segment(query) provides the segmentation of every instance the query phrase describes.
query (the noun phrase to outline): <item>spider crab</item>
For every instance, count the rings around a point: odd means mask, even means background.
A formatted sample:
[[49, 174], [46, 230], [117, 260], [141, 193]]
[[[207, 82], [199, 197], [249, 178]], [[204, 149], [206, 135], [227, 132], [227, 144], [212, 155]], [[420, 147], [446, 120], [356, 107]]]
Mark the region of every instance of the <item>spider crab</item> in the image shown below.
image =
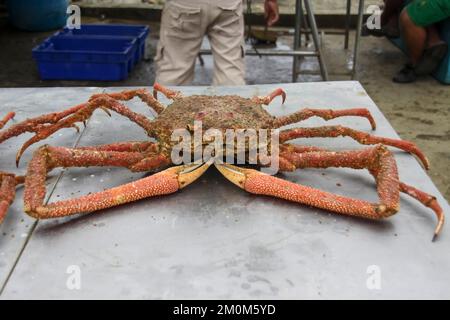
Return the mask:
[[[25, 176], [20, 176], [0, 171], [0, 222], [4, 218], [14, 198], [16, 186], [24, 182], [24, 209], [27, 214], [38, 219], [52, 218], [91, 212], [150, 197], [173, 193], [193, 182], [208, 169], [211, 163], [189, 164], [173, 166], [170, 155], [174, 144], [170, 138], [174, 129], [192, 126], [195, 120], [202, 120], [204, 129], [215, 128], [222, 130], [232, 128], [274, 129], [298, 122], [314, 116], [327, 120], [345, 116], [365, 117], [375, 130], [375, 122], [368, 110], [363, 108], [340, 110], [312, 109], [302, 109], [290, 115], [276, 118], [270, 115], [261, 105], [268, 105], [276, 96], [281, 96], [284, 102], [286, 95], [282, 89], [278, 89], [266, 96], [245, 98], [234, 95], [226, 96], [207, 96], [203, 95], [183, 96], [181, 92], [171, 90], [155, 83], [152, 96], [146, 88], [92, 96], [89, 101], [64, 111], [40, 116], [17, 123], [0, 132], [0, 142], [26, 132], [36, 133], [18, 151], [16, 159], [17, 165], [24, 151], [33, 144], [64, 128], [76, 127], [76, 123], [87, 121], [95, 110], [113, 111], [127, 118], [144, 129], [148, 136], [154, 138], [155, 142], [149, 141], [117, 142], [106, 145], [71, 148], [44, 145], [34, 152]], [[290, 171], [305, 168], [347, 167], [357, 169], [367, 169], [375, 179], [380, 202], [375, 203], [334, 194], [284, 180], [250, 168], [240, 167], [227, 163], [214, 162], [218, 170], [230, 181], [250, 193], [276, 197], [342, 214], [374, 219], [386, 218], [399, 210], [400, 192], [410, 195], [435, 212], [438, 221], [433, 239], [439, 234], [444, 222], [444, 213], [434, 197], [399, 181], [396, 163], [393, 155], [386, 146], [392, 146], [413, 154], [420, 159], [424, 167], [428, 168], [428, 161], [421, 151], [411, 142], [375, 136], [364, 132], [341, 126], [321, 126], [323, 127], [285, 129], [279, 132], [279, 171]], [[137, 172], [151, 171], [156, 173], [131, 183], [76, 198], [45, 204], [44, 200], [46, 192], [45, 183], [48, 171], [58, 167], [85, 167], [89, 166], [119, 166]], [[334, 137], [348, 136], [362, 144], [371, 146], [360, 150], [342, 151], [331, 151], [317, 147], [292, 144], [287, 142], [297, 138], [322, 137]], [[121, 102], [138, 97], [159, 115], [153, 120], [131, 110]], [[167, 107], [157, 100], [157, 91], [174, 101]], [[0, 123], [0, 130], [15, 116], [11, 111]]]

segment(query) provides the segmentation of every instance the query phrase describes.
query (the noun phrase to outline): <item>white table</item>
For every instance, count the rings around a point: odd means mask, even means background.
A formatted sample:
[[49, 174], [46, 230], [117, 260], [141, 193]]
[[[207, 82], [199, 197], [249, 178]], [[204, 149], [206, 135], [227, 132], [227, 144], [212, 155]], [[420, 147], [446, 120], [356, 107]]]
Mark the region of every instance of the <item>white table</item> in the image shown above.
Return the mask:
[[[203, 177], [182, 191], [173, 195], [145, 200], [89, 215], [37, 222], [23, 213], [22, 188], [18, 190], [17, 198], [1, 228], [0, 243], [0, 283], [3, 287], [1, 299], [24, 298], [148, 298], [153, 299], [240, 298], [277, 299], [324, 298], [450, 298], [450, 280], [450, 234], [446, 226], [436, 243], [430, 242], [435, 224], [434, 214], [413, 199], [402, 195], [400, 212], [388, 220], [375, 222], [338, 215], [281, 200], [251, 195], [236, 187], [211, 168]], [[185, 94], [199, 93], [214, 94], [235, 93], [244, 96], [267, 93], [276, 87], [283, 87], [289, 96], [284, 107], [277, 98], [267, 109], [276, 116], [292, 113], [302, 107], [333, 108], [368, 107], [378, 122], [377, 135], [397, 138], [397, 134], [358, 82], [324, 82], [251, 86], [230, 88], [186, 87], [182, 89]], [[17, 111], [17, 120], [43, 113], [62, 109], [86, 100], [92, 93], [103, 91], [98, 88], [37, 88], [33, 89], [0, 89], [0, 104], [4, 113], [7, 109]], [[56, 133], [54, 137], [43, 142], [55, 145], [91, 145], [146, 138], [141, 129], [116, 114], [111, 118], [99, 110], [94, 115], [81, 135], [69, 129]], [[307, 170], [280, 175], [289, 180], [350, 196], [376, 201], [374, 180], [367, 172], [347, 169]], [[55, 185], [50, 201], [79, 195], [124, 183], [143, 176], [123, 169], [82, 168], [67, 170]], [[449, 213], [449, 206], [415, 159], [409, 154], [396, 150], [401, 180], [437, 196], [445, 211]], [[14, 169], [14, 155], [20, 144], [28, 137], [22, 136], [0, 144], [3, 171], [23, 172], [32, 150], [27, 151], [19, 169]], [[297, 142], [340, 149], [363, 148], [349, 138], [301, 140]], [[366, 120], [358, 118], [340, 118], [327, 123], [341, 124], [362, 130], [371, 130]], [[70, 290], [67, 284], [73, 266], [81, 272], [81, 290]], [[380, 271], [381, 289], [366, 286], [368, 279], [373, 279], [371, 266]], [[147, 108], [137, 100], [127, 103], [138, 111], [150, 115]], [[310, 119], [301, 125], [308, 126], [325, 124], [321, 119]], [[48, 185], [54, 184], [59, 171], [54, 171]], [[113, 92], [119, 88], [107, 88]]]

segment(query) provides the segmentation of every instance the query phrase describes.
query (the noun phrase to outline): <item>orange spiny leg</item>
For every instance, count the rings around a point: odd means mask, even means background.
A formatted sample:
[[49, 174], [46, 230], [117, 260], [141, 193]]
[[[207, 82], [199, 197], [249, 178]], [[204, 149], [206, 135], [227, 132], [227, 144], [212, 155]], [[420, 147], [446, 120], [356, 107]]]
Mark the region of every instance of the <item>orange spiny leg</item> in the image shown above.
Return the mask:
[[260, 104], [269, 105], [275, 97], [280, 96], [282, 97], [282, 101], [283, 105], [286, 99], [286, 95], [285, 91], [280, 88], [278, 88], [266, 96], [257, 96], [252, 98], [252, 101], [258, 104]]
[[[294, 171], [298, 168], [288, 159], [283, 156], [283, 154], [300, 153], [310, 152], [327, 151], [326, 149], [321, 148], [313, 146], [304, 146], [284, 143], [279, 146], [279, 151], [280, 155], [278, 158], [278, 166], [280, 171]], [[271, 166], [271, 157], [266, 157], [262, 158], [259, 154], [258, 163], [260, 166], [265, 167]]]
[[[291, 166], [298, 167], [296, 166], [307, 167], [324, 167], [325, 163], [320, 160], [319, 152], [311, 155], [299, 155], [299, 153], [314, 152], [314, 151], [311, 147], [298, 146], [293, 144], [280, 145], [280, 157], [289, 164], [284, 166], [289, 170], [283, 170], [280, 160], [280, 170], [285, 171], [290, 171]], [[441, 230], [443, 226], [445, 218], [442, 210], [435, 197], [415, 188], [404, 183], [400, 182], [399, 187], [400, 191], [409, 195], [434, 211], [437, 217], [438, 221], [435, 231], [435, 237]], [[377, 178], [378, 172], [377, 166], [373, 166], [368, 169], [374, 177]], [[320, 152], [330, 152], [329, 150], [321, 149], [314, 150]]]
[[0, 173], [0, 224], [2, 223], [6, 215], [8, 209], [15, 197], [16, 181], [13, 175], [8, 174]]
[[305, 120], [314, 116], [319, 117], [325, 120], [329, 120], [334, 119], [340, 117], [350, 116], [361, 117], [367, 118], [370, 123], [373, 130], [377, 129], [375, 121], [370, 113], [367, 109], [363, 108], [345, 109], [341, 110], [321, 109], [311, 109], [307, 108], [286, 116], [280, 117], [275, 119], [273, 125], [274, 128], [278, 128], [286, 125], [298, 122]]
[[434, 241], [436, 237], [439, 233], [444, 225], [445, 217], [441, 207], [440, 206], [435, 197], [415, 188], [404, 183], [400, 182], [400, 191], [404, 192], [414, 198], [420, 202], [424, 205], [432, 209], [436, 214], [438, 218], [438, 223], [433, 240]]
[[153, 86], [153, 96], [156, 100], [157, 98], [157, 93], [160, 92], [167, 98], [173, 100], [175, 100], [183, 97], [183, 95], [178, 91], [172, 90], [163, 86], [158, 83], [155, 82]]
[[153, 97], [147, 89], [138, 89], [134, 90], [128, 90], [120, 92], [112, 93], [108, 93], [93, 95], [90, 100], [96, 99], [95, 98], [105, 94], [111, 98], [116, 100], [127, 101], [132, 99], [135, 97], [139, 98], [144, 102], [158, 114], [162, 112], [165, 108], [165, 106]]
[[[228, 165], [218, 165], [219, 169], [228, 179], [242, 188], [252, 193], [273, 196], [297, 202], [344, 214], [374, 219], [379, 219], [387, 217], [397, 212], [399, 208], [399, 191], [406, 192], [398, 179], [397, 167], [393, 155], [385, 146], [380, 145], [375, 147], [362, 150], [338, 152], [328, 152], [324, 151], [300, 153], [284, 153], [280, 155], [299, 168], [313, 168], [346, 167], [358, 169], [367, 169], [376, 178], [377, 190], [381, 203], [372, 203], [362, 200], [354, 199], [333, 194], [305, 186], [300, 185], [267, 175], [254, 170], [243, 169]], [[444, 219], [442, 211], [432, 199], [427, 198], [428, 206], [433, 209], [438, 218], [438, 222], [435, 232], [435, 236], [440, 232]], [[416, 198], [425, 203], [424, 196], [414, 189]]]
[[13, 174], [6, 173], [4, 172], [0, 172], [0, 224], [2, 223], [7, 213], [9, 207], [13, 201], [15, 197], [15, 190], [17, 185], [24, 182], [24, 177], [17, 177]]
[[[436, 214], [438, 222], [435, 232], [435, 236], [439, 233], [444, 222], [444, 216], [440, 207], [434, 197], [403, 183], [399, 182], [396, 188], [389, 179], [397, 175], [397, 173], [386, 173], [392, 168], [396, 167], [395, 161], [392, 155], [386, 147], [382, 145], [358, 151], [337, 152], [323, 151], [308, 153], [284, 153], [279, 155], [284, 157], [298, 168], [317, 168], [338, 167], [348, 167], [358, 169], [367, 168], [371, 174], [375, 177], [378, 185], [378, 192], [381, 199], [397, 194], [394, 190], [398, 190], [408, 194], [432, 209]], [[388, 180], [388, 183], [383, 187], [380, 182]]]
[[26, 132], [34, 132], [36, 133], [47, 124], [53, 124], [70, 115], [78, 111], [86, 106], [86, 104], [81, 104], [68, 109], [61, 112], [57, 112], [43, 115], [23, 121], [12, 126], [0, 132], [0, 143], [8, 139]]
[[362, 144], [369, 145], [377, 144], [381, 143], [388, 146], [392, 146], [413, 154], [417, 156], [421, 161], [424, 167], [427, 169], [429, 168], [429, 163], [427, 158], [417, 146], [413, 143], [408, 141], [374, 136], [364, 132], [341, 126], [325, 126], [321, 127], [303, 128], [288, 129], [280, 132], [280, 143], [299, 138], [326, 137], [334, 137], [345, 136], [350, 137]]
[[77, 150], [87, 150], [106, 151], [129, 152], [151, 152], [158, 153], [159, 147], [157, 143], [146, 141], [129, 141], [127, 142], [120, 142], [109, 144], [98, 146], [77, 147]]
[[394, 213], [398, 210], [399, 204], [399, 183], [396, 162], [391, 152], [384, 145], [377, 145], [377, 146], [361, 150], [351, 151], [332, 152], [328, 151], [306, 152], [307, 153], [285, 152], [279, 154], [297, 167], [295, 168], [318, 168], [343, 167], [357, 169], [367, 169], [376, 177], [378, 194], [381, 202], [377, 210], [379, 214], [389, 215]]
[[343, 167], [357, 169], [369, 169], [375, 176], [377, 183], [377, 189], [380, 200], [380, 204], [374, 205], [372, 212], [376, 212], [375, 218], [379, 218], [388, 216], [398, 211], [399, 205], [399, 183], [396, 163], [392, 154], [383, 144], [378, 146], [361, 150], [336, 152], [322, 151], [301, 153], [289, 152], [280, 153], [280, 155], [292, 163], [297, 168], [318, 168]]
[[289, 144], [285, 143], [285, 144], [280, 145], [280, 152], [293, 152], [298, 153], [311, 152], [322, 151], [326, 151], [326, 149], [314, 146], [306, 146], [293, 144]]
[[16, 164], [18, 165], [20, 158], [25, 150], [31, 145], [48, 137], [57, 131], [63, 128], [69, 128], [75, 126], [77, 122], [84, 122], [89, 119], [94, 111], [98, 108], [112, 110], [126, 117], [143, 128], [149, 135], [152, 128], [152, 121], [143, 115], [138, 113], [134, 112], [116, 100], [105, 94], [101, 94], [99, 95], [95, 95], [93, 99], [83, 107], [78, 110], [73, 114], [53, 124], [42, 126], [36, 131], [36, 135], [24, 143], [24, 144], [18, 152], [16, 158]]
[[[180, 166], [170, 168], [143, 179], [114, 188], [73, 199], [60, 201], [44, 205], [45, 191], [45, 181], [48, 170], [60, 166], [66, 167], [100, 165], [112, 165], [129, 167], [131, 163], [135, 163], [141, 159], [137, 154], [126, 153], [123, 157], [120, 152], [81, 150], [83, 155], [70, 156], [70, 154], [77, 153], [77, 149], [45, 147], [38, 149], [29, 165], [25, 185], [24, 197], [25, 211], [30, 215], [36, 218], [41, 219], [60, 217], [74, 214], [91, 212], [154, 196], [172, 193], [196, 180], [210, 165], [194, 166]], [[147, 163], [147, 170], [161, 166], [161, 162], [153, 159], [153, 163]]]
[[0, 129], [2, 129], [6, 123], [12, 119], [13, 117], [14, 119], [15, 114], [14, 112], [10, 112], [1, 120], [0, 121]]
[[[362, 200], [354, 199], [337, 195], [310, 187], [301, 185], [268, 175], [252, 169], [245, 169], [225, 164], [223, 165], [216, 165], [225, 177], [248, 192], [256, 194], [267, 195], [276, 197], [313, 206], [338, 213], [374, 219], [378, 219], [389, 216], [396, 212], [398, 201], [393, 197], [392, 199], [384, 199], [378, 204], [372, 203]], [[398, 180], [396, 183], [398, 188]]]

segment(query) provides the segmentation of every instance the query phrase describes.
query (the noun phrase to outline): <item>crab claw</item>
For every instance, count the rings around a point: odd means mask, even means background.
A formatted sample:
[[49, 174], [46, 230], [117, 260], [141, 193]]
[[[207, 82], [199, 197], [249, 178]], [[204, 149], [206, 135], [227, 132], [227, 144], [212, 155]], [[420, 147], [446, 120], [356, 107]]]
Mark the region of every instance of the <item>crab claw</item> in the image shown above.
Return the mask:
[[165, 171], [175, 174], [177, 178], [179, 184], [179, 188], [182, 189], [196, 180], [208, 169], [211, 164], [210, 162], [200, 164], [195, 164], [183, 165], [170, 168]]
[[22, 156], [26, 149], [34, 143], [38, 141], [38, 140], [37, 136], [34, 136], [23, 144], [16, 154], [16, 167], [19, 167], [19, 163]]
[[251, 99], [256, 103], [260, 104], [269, 105], [275, 97], [280, 96], [282, 97], [282, 103], [283, 105], [286, 99], [286, 94], [284, 90], [280, 88], [277, 88], [268, 95], [266, 96], [258, 96]]
[[223, 176], [236, 185], [241, 188], [245, 190], [245, 186], [247, 181], [250, 176], [256, 174], [264, 174], [255, 170], [242, 168], [228, 164], [224, 163], [224, 164], [215, 163], [215, 166]]
[[280, 88], [278, 88], [272, 92], [269, 96], [271, 101], [276, 97], [281, 95], [282, 99], [282, 104], [284, 104], [286, 99], [286, 94], [284, 90]]

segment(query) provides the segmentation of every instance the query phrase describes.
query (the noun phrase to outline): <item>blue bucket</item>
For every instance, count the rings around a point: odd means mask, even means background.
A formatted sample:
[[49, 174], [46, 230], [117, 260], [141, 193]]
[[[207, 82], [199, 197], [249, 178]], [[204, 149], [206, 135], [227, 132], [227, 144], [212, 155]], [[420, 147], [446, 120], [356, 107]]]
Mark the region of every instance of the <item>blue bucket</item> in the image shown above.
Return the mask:
[[69, 5], [69, 0], [7, 0], [7, 6], [10, 22], [17, 28], [30, 31], [47, 31], [61, 28], [66, 24], [67, 16], [66, 10]]

